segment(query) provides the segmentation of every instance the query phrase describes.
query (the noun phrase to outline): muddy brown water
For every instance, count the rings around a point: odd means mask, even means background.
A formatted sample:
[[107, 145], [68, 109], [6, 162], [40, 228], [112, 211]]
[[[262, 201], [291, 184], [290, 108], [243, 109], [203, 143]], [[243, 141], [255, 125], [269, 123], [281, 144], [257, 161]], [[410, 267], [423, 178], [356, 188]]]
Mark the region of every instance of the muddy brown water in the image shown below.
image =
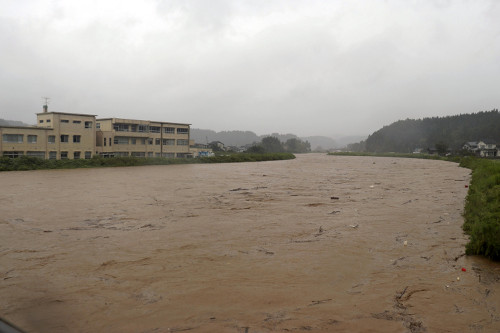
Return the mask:
[[463, 255], [467, 239], [461, 231], [463, 206], [471, 171], [449, 162], [411, 159], [333, 156], [310, 154], [297, 156], [296, 160], [252, 163], [8, 172], [0, 173], [0, 316], [31, 332], [319, 332], [500, 332], [500, 265], [479, 257]]

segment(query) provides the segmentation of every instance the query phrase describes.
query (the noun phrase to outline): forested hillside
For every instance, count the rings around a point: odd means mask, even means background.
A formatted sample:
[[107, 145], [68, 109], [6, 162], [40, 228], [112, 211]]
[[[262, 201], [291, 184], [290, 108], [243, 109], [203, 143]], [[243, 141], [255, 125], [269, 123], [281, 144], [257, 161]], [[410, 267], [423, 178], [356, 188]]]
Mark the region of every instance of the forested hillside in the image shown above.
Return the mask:
[[500, 143], [500, 114], [496, 108], [495, 110], [453, 116], [418, 119], [412, 119], [400, 120], [377, 131], [370, 135], [365, 141], [359, 144], [359, 149], [371, 152], [391, 152], [408, 153], [417, 148], [421, 148], [425, 149], [437, 146], [435, 144], [444, 145], [453, 150], [459, 150], [465, 142], [489, 139]]

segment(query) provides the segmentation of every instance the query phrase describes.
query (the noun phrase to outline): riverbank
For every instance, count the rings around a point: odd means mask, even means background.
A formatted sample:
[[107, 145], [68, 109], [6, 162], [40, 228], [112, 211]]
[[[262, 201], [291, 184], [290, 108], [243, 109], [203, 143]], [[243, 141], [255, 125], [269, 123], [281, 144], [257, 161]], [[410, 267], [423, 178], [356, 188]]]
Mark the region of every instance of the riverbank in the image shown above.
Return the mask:
[[95, 156], [90, 159], [78, 159], [50, 160], [27, 156], [23, 156], [16, 158], [0, 157], [0, 171], [21, 171], [51, 169], [66, 169], [85, 168], [108, 167], [138, 166], [153, 165], [190, 164], [219, 163], [254, 162], [295, 159], [294, 155], [290, 153], [231, 153], [233, 154], [219, 155], [211, 157], [189, 158], [164, 158], [160, 157], [152, 158], [126, 157], [118, 157], [104, 158], [99, 156]]

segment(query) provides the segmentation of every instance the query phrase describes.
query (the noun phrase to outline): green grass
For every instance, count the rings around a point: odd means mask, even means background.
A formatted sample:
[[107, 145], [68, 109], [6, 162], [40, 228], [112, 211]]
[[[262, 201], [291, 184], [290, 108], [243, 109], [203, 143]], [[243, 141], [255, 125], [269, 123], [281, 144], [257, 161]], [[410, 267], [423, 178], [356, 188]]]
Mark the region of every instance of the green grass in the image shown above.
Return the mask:
[[442, 160], [460, 163], [461, 167], [472, 169], [472, 176], [467, 196], [463, 214], [464, 218], [463, 230], [469, 237], [469, 241], [466, 245], [466, 254], [471, 255], [481, 255], [496, 261], [500, 261], [500, 165], [499, 160], [492, 160], [473, 157], [461, 157], [457, 156], [445, 157], [441, 157], [433, 155], [419, 154], [407, 154], [385, 153], [381, 154], [367, 153], [331, 153], [331, 155], [352, 156], [370, 156], [415, 158], [433, 159]]
[[500, 165], [497, 161], [487, 160], [476, 158], [464, 158], [459, 165], [472, 169], [472, 177], [466, 201], [464, 212], [464, 217], [465, 221], [463, 227], [464, 231], [470, 236], [469, 242], [466, 246], [466, 254], [472, 254], [483, 255], [493, 260], [500, 261]]
[[123, 157], [103, 158], [95, 155], [92, 159], [62, 160], [49, 160], [33, 157], [23, 156], [19, 158], [14, 158], [0, 157], [0, 171], [18, 171], [48, 169], [66, 169], [83, 168], [106, 167], [134, 166], [153, 165], [185, 164], [208, 163], [222, 163], [251, 162], [281, 160], [294, 159], [295, 155], [288, 153], [271, 153], [257, 154], [237, 153], [239, 154], [221, 155], [211, 157], [191, 158], [187, 159], [175, 158], [149, 158]]

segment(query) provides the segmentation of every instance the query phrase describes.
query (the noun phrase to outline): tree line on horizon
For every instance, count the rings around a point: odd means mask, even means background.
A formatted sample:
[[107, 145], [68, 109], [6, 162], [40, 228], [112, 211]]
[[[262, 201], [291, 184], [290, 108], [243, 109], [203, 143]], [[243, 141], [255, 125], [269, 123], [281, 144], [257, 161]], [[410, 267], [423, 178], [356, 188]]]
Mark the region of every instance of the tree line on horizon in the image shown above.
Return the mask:
[[471, 141], [492, 140], [500, 144], [500, 114], [497, 108], [490, 111], [483, 111], [475, 113], [450, 116], [400, 120], [382, 128], [369, 135], [367, 139], [358, 143], [348, 145], [347, 149], [351, 151], [411, 153], [416, 149], [442, 148], [450, 149], [453, 151], [460, 151], [465, 143]]

